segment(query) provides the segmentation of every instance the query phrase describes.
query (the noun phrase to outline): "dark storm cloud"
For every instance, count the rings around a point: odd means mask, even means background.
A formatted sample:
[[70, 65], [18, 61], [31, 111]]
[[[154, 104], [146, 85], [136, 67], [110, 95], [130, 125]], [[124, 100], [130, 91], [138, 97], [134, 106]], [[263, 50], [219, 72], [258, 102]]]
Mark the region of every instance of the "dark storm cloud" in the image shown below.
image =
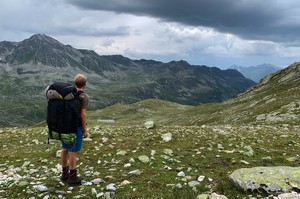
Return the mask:
[[153, 17], [165, 21], [174, 22], [194, 26], [200, 26], [211, 27], [218, 31], [233, 34], [246, 39], [265, 40], [279, 42], [291, 42], [300, 41], [299, 30], [300, 32], [300, 23], [298, 23], [298, 16], [300, 4], [299, 0], [287, 0], [283, 1], [277, 0], [66, 0], [67, 2], [80, 8], [96, 10], [109, 11], [120, 13], [126, 13], [136, 15]]

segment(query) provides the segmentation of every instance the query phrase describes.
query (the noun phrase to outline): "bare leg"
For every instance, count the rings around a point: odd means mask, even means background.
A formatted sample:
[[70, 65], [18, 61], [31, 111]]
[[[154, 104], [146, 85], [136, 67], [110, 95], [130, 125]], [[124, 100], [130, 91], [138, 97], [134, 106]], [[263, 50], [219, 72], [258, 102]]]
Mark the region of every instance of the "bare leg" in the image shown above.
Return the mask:
[[61, 156], [61, 163], [62, 167], [67, 167], [68, 165], [68, 156], [69, 152], [68, 149], [62, 149]]
[[76, 169], [77, 161], [77, 152], [69, 152], [69, 169], [72, 170]]

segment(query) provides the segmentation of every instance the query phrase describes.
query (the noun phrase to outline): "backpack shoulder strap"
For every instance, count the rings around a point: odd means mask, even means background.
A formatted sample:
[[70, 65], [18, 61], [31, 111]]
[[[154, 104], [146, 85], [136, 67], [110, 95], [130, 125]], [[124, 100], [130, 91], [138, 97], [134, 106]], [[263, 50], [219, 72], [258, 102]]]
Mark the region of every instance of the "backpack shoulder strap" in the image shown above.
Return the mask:
[[78, 92], [77, 90], [75, 94], [79, 99], [81, 98], [79, 98], [82, 93], [84, 93], [84, 91], [80, 90]]

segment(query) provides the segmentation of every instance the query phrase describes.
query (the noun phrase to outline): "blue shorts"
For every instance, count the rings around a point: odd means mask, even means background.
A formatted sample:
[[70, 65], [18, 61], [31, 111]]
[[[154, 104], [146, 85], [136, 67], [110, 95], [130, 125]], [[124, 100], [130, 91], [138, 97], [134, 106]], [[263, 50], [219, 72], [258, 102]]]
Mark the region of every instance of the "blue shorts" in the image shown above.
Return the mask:
[[68, 149], [70, 153], [71, 152], [78, 152], [82, 149], [83, 135], [83, 128], [81, 127], [79, 127], [77, 132], [76, 135], [77, 136], [75, 141], [73, 145], [66, 144], [62, 142], [62, 148], [64, 149]]

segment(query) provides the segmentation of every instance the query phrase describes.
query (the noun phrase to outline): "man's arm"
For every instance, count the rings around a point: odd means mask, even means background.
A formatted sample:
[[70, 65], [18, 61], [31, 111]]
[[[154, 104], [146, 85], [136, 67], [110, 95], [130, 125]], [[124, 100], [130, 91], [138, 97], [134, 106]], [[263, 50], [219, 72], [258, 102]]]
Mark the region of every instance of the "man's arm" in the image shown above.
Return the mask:
[[88, 135], [88, 131], [86, 125], [86, 109], [81, 109], [80, 116], [83, 129], [83, 134], [84, 132], [83, 136], [85, 139]]

